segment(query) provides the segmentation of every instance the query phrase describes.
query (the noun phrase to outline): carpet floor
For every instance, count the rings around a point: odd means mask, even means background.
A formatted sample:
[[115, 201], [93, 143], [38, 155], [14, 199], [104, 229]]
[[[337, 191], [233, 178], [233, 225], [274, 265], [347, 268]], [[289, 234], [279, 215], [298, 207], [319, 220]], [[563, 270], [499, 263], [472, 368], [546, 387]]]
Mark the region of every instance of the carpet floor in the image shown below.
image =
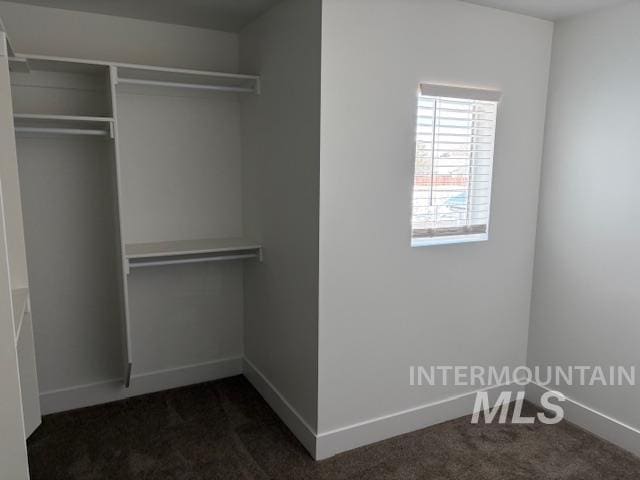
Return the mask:
[[214, 382], [142, 396], [114, 403], [46, 416], [41, 425], [28, 442], [32, 480], [249, 480], [257, 479], [296, 480], [316, 479], [323, 480], [504, 480], [533, 479], [548, 480], [640, 480], [640, 459], [566, 422], [553, 426], [541, 425], [471, 425], [468, 416], [348, 452], [320, 462], [314, 462], [308, 454], [244, 377], [234, 377]]

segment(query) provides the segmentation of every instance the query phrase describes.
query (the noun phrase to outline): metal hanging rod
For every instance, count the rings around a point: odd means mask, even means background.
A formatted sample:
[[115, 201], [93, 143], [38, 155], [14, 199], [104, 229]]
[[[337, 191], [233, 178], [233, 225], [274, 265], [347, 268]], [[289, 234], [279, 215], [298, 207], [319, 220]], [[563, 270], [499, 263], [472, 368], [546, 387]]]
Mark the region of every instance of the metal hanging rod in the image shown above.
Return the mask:
[[110, 136], [109, 131], [97, 129], [81, 129], [59, 128], [31, 127], [15, 127], [15, 132], [18, 133], [50, 134], [77, 135], [102, 136]]
[[250, 87], [226, 86], [185, 83], [138, 79], [122, 78], [118, 78], [118, 84], [126, 84], [143, 85], [164, 87], [192, 89], [197, 90], [204, 90], [239, 93], [255, 93], [256, 91], [254, 88]]
[[36, 121], [40, 120], [45, 121], [54, 122], [58, 121], [63, 122], [80, 122], [103, 123], [111, 123], [114, 121], [113, 117], [93, 116], [60, 115], [54, 114], [42, 114], [20, 113], [14, 113], [14, 120], [32, 120]]
[[260, 257], [258, 253], [253, 253], [249, 254], [223, 255], [210, 257], [188, 258], [179, 259], [161, 260], [137, 261], [133, 262], [129, 261], [130, 268], [159, 266], [183, 264], [202, 263], [222, 261], [227, 261], [248, 259]]

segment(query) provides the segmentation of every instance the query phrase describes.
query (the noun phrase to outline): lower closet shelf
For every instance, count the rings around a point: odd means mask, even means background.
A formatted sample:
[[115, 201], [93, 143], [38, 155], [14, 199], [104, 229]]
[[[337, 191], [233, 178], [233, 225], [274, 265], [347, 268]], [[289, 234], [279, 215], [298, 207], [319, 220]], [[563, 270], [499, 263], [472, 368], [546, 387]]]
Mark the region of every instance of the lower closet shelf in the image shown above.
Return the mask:
[[209, 239], [129, 244], [125, 245], [125, 254], [129, 268], [147, 267], [178, 264], [254, 259], [262, 260], [262, 248], [260, 244], [244, 238], [229, 238], [227, 239]]
[[15, 113], [14, 118], [15, 130], [16, 134], [73, 135], [78, 135], [101, 136], [113, 138], [113, 125], [114, 119], [111, 117], [89, 116], [52, 115], [44, 114], [35, 114]]

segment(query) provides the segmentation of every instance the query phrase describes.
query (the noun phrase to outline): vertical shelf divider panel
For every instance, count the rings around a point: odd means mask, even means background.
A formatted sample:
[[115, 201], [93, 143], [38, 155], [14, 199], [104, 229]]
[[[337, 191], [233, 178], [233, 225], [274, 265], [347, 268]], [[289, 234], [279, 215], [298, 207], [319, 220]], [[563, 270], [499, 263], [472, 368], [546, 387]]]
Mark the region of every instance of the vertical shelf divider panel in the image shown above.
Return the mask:
[[113, 153], [114, 161], [114, 176], [117, 202], [116, 202], [117, 236], [119, 241], [117, 246], [119, 261], [118, 271], [121, 282], [119, 290], [123, 325], [123, 356], [125, 365], [124, 382], [125, 387], [130, 387], [133, 364], [130, 320], [128, 283], [129, 265], [125, 255], [124, 228], [122, 217], [123, 200], [122, 193], [122, 169], [120, 164], [119, 141], [118, 133], [116, 87], [118, 80], [118, 73], [116, 67], [109, 66], [109, 83], [112, 114], [113, 118], [112, 129], [114, 149]]

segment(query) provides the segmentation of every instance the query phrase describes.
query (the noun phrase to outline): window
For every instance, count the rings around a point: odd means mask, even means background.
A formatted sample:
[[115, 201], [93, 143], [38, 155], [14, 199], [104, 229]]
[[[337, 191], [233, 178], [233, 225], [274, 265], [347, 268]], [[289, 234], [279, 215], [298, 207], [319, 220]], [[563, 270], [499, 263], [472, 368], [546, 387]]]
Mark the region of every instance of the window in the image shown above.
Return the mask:
[[412, 246], [418, 246], [488, 240], [492, 170], [497, 109], [500, 92], [434, 85], [422, 84], [419, 89], [417, 115], [415, 164], [412, 218]]

